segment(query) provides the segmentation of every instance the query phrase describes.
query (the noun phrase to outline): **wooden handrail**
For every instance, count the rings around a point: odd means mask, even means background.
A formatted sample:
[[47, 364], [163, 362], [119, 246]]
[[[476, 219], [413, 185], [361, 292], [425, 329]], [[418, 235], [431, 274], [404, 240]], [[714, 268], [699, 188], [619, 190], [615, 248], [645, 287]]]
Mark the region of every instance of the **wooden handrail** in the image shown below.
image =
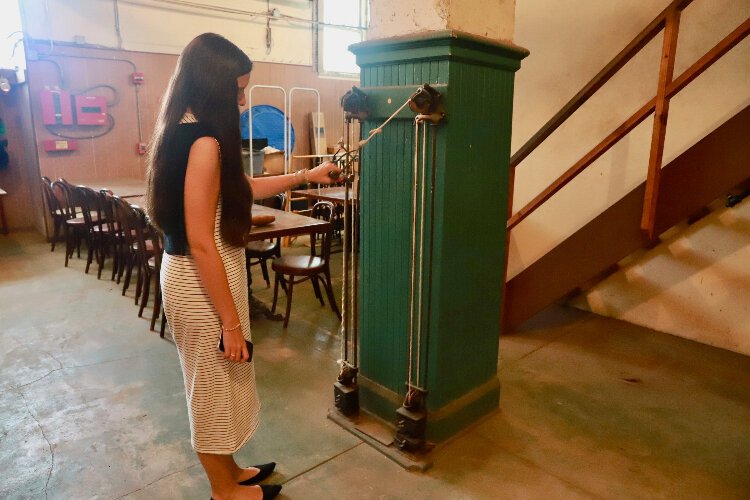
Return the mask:
[[663, 29], [667, 15], [674, 10], [680, 11], [687, 7], [693, 0], [675, 0], [658, 15], [619, 53], [569, 101], [546, 123], [512, 156], [510, 162], [511, 168], [515, 167], [534, 150], [614, 75], [624, 66]]
[[680, 18], [680, 11], [676, 9], [669, 12], [666, 19], [656, 98], [654, 123], [653, 127], [646, 186], [641, 224], [641, 228], [646, 234], [650, 240], [654, 240], [654, 223], [656, 216], [656, 206], [660, 184], [662, 163], [668, 116], [670, 99], [666, 94], [667, 88], [672, 81], [676, 52]]
[[[509, 219], [507, 225], [508, 231], [514, 227], [567, 184], [652, 113], [656, 105], [656, 97], [654, 97], [597, 145], [588, 153], [563, 174], [546, 189], [534, 198]], [[715, 62], [750, 34], [750, 17], [718, 43], [666, 87], [665, 97], [670, 98], [679, 92], [701, 74]]]

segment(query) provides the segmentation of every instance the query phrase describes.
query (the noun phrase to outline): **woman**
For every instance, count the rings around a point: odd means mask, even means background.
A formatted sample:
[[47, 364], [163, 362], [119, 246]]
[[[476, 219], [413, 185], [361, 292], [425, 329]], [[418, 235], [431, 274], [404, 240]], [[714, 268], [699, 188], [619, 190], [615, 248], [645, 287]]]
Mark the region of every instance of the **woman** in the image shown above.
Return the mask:
[[[280, 485], [253, 486], [273, 473], [274, 463], [241, 469], [231, 456], [250, 439], [258, 425], [259, 404], [255, 387], [254, 363], [249, 362], [245, 340], [250, 340], [250, 331], [244, 249], [246, 236], [250, 229], [252, 199], [269, 197], [305, 182], [330, 183], [329, 172], [339, 170], [330, 163], [289, 175], [250, 179], [243, 172], [239, 123], [239, 106], [245, 105], [245, 93], [253, 63], [240, 49], [219, 35], [207, 33], [197, 37], [183, 50], [165, 95], [150, 149], [147, 197], [149, 215], [156, 226], [163, 230], [165, 253], [162, 261], [161, 278], [165, 312], [176, 343], [183, 372], [191, 430], [191, 442], [208, 476], [213, 498], [274, 498], [281, 489]], [[223, 336], [224, 352], [218, 350], [219, 336]]]

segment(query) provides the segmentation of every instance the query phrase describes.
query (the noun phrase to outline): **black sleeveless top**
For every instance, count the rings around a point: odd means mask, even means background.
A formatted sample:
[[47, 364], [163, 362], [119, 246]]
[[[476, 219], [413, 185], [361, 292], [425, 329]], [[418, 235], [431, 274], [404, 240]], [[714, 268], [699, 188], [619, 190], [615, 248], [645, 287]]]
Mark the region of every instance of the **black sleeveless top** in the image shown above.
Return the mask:
[[160, 221], [164, 236], [164, 249], [166, 253], [173, 255], [189, 255], [184, 216], [184, 195], [185, 177], [190, 150], [194, 142], [201, 137], [214, 137], [210, 130], [199, 122], [178, 124], [171, 142], [169, 159], [165, 165], [167, 173], [167, 177], [170, 181], [169, 185], [163, 187], [171, 192], [167, 199], [164, 221]]

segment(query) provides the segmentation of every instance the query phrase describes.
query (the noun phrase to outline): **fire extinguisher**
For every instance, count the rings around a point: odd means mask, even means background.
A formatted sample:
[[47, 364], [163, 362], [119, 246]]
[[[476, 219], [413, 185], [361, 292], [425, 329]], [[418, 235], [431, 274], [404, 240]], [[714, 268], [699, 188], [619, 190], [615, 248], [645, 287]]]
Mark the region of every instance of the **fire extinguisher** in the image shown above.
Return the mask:
[[6, 128], [4, 123], [2, 119], [0, 119], [0, 170], [4, 170], [9, 164], [9, 155], [7, 151], [8, 141], [6, 137]]

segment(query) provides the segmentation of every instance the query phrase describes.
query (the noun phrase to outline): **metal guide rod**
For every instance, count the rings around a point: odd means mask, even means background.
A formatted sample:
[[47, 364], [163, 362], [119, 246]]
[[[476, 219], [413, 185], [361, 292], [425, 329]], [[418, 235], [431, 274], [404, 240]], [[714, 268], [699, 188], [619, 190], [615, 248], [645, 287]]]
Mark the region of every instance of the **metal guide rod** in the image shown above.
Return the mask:
[[[282, 86], [256, 84], [250, 87], [248, 94], [248, 114], [250, 150], [250, 177], [254, 178], [254, 171], [252, 151], [253, 130], [252, 123], [252, 94], [255, 89], [261, 88], [281, 91], [283, 95], [283, 116], [284, 124], [287, 123], [287, 92]], [[284, 172], [288, 174], [289, 161], [288, 142], [286, 124], [283, 131], [284, 157]]]

